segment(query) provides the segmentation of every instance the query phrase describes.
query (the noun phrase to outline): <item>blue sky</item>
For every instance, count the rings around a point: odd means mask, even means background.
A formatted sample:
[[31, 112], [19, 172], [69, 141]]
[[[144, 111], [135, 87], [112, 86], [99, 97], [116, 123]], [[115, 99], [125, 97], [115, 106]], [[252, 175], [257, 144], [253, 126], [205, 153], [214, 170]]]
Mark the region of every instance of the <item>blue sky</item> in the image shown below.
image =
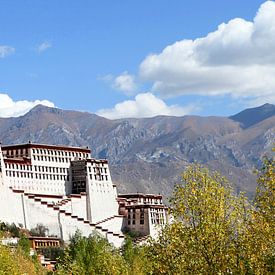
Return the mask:
[[214, 0], [203, 1], [167, 0], [96, 1], [50, 0], [45, 1], [37, 0], [0, 0], [0, 116], [19, 116], [38, 103], [62, 108], [93, 112], [111, 118], [152, 116], [160, 114], [169, 115], [195, 114], [200, 115], [231, 115], [245, 108], [259, 105], [265, 102], [275, 103], [275, 82], [274, 78], [275, 66], [274, 48], [275, 44], [275, 2], [251, 0], [240, 1]]

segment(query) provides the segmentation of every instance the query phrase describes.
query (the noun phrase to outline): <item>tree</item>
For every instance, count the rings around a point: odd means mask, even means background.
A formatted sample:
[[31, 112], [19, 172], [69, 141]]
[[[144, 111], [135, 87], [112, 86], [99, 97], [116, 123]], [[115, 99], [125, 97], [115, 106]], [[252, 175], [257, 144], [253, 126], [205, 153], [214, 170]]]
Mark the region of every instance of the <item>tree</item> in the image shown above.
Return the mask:
[[47, 227], [42, 224], [37, 224], [37, 226], [36, 227], [31, 229], [30, 232], [30, 233], [32, 236], [41, 237], [46, 237], [47, 234], [49, 230]]
[[174, 221], [171, 225], [166, 226], [156, 241], [153, 240], [148, 248], [148, 254], [153, 266], [153, 274], [212, 274], [245, 273], [247, 270], [243, 236], [246, 231], [246, 223], [249, 218], [250, 212], [248, 203], [243, 195], [236, 196], [225, 178], [221, 177], [217, 172], [211, 173], [208, 169], [195, 165], [188, 168], [182, 175], [182, 184], [177, 185], [170, 200], [171, 204], [171, 214]]
[[253, 270], [257, 270], [258, 274], [275, 273], [275, 201], [275, 162], [274, 158], [264, 158], [262, 169], [258, 173], [258, 183], [253, 210], [248, 228], [247, 241], [249, 253], [249, 258], [248, 256], [249, 263]]
[[19, 240], [18, 243], [18, 248], [21, 249], [21, 250], [25, 256], [30, 256], [30, 252], [31, 246], [29, 239], [27, 238], [23, 235], [22, 235]]
[[18, 247], [13, 247], [2, 245], [0, 241], [0, 274], [12, 274], [16, 275], [23, 274], [27, 274], [31, 275], [34, 274], [38, 274], [42, 275], [47, 273], [46, 271], [37, 260], [30, 257], [30, 242], [25, 236], [21, 234], [19, 230], [15, 224], [10, 224], [0, 223], [0, 237], [5, 236], [20, 236], [18, 243]]
[[38, 263], [33, 261], [30, 257], [28, 257], [19, 249], [12, 250], [8, 247], [0, 244], [0, 274], [11, 274], [16, 275], [27, 274], [32, 275], [37, 274], [41, 275], [46, 274], [46, 270], [39, 264]]
[[[275, 225], [275, 160], [273, 157], [272, 159], [264, 158], [263, 165], [262, 169], [258, 172], [258, 183], [255, 200], [255, 205], [259, 214], [271, 225]], [[275, 148], [272, 150], [275, 151]]]
[[151, 267], [150, 262], [146, 257], [146, 250], [144, 246], [137, 245], [133, 242], [132, 238], [128, 235], [124, 243], [122, 250], [122, 255], [126, 263], [127, 269], [127, 274], [133, 274], [137, 275], [150, 274]]
[[20, 232], [19, 228], [14, 224], [16, 223], [11, 223], [13, 224], [5, 224], [5, 226], [4, 230], [10, 232], [11, 236], [14, 237], [20, 237]]
[[124, 261], [117, 250], [110, 244], [109, 244], [107, 240], [95, 233], [86, 238], [82, 236], [79, 232], [75, 232], [77, 233], [72, 237], [69, 247], [65, 250], [64, 255], [58, 267], [59, 271], [58, 270], [59, 274], [68, 274], [68, 272], [75, 274], [108, 274], [112, 275], [119, 274], [127, 274], [126, 266]]

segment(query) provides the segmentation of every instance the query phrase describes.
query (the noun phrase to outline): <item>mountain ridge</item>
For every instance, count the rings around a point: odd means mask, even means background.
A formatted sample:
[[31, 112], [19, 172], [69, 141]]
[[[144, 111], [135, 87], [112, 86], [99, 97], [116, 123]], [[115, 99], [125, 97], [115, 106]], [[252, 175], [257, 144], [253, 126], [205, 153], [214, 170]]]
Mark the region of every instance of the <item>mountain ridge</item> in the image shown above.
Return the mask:
[[234, 115], [229, 117], [229, 118], [234, 120], [240, 122], [244, 128], [247, 128], [253, 125], [270, 117], [275, 115], [275, 105], [269, 104], [270, 103], [265, 103], [265, 104], [258, 107], [246, 109]]
[[[234, 183], [237, 191], [243, 190], [252, 196], [255, 189], [255, 176], [252, 171], [259, 165], [259, 161], [263, 155], [269, 152], [275, 139], [275, 115], [272, 110], [275, 106], [270, 104], [252, 109], [248, 109], [229, 117], [208, 116], [210, 117], [190, 116], [177, 117], [169, 116], [158, 116], [151, 118], [135, 118], [110, 120], [91, 113], [47, 107], [41, 105], [35, 107], [23, 116], [15, 118], [0, 118], [0, 139], [4, 145], [31, 141], [36, 143], [82, 146], [90, 146], [93, 157], [109, 159], [113, 180], [118, 186], [119, 192], [150, 192], [161, 193], [168, 196], [171, 192], [175, 183], [180, 183], [180, 175], [184, 168], [191, 163], [197, 162], [207, 166], [211, 169], [217, 169]], [[256, 115], [257, 119], [251, 120], [250, 125], [247, 119], [247, 111], [252, 119]]]

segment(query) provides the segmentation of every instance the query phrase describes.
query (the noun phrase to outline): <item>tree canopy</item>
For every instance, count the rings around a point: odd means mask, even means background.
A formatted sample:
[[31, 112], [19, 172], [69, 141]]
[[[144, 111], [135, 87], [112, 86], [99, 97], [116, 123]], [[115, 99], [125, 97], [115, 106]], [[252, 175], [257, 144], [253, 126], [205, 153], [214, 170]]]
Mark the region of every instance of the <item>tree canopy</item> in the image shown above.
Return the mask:
[[215, 172], [211, 172], [207, 169], [197, 165], [190, 166], [182, 175], [182, 183], [176, 186], [170, 201], [172, 223], [166, 226], [157, 240], [152, 240], [148, 248], [148, 256], [152, 264], [152, 274], [266, 274], [275, 272], [274, 265], [274, 191], [274, 160], [265, 160], [264, 166], [259, 175], [257, 192], [254, 205], [250, 203], [243, 194], [236, 195], [226, 179]]

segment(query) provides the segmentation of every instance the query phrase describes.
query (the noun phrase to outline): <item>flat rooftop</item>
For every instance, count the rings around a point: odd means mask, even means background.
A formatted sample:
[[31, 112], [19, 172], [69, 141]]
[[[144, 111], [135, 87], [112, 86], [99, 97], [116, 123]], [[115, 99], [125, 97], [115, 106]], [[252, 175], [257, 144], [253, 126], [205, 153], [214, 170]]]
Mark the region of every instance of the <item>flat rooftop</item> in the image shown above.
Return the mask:
[[1, 145], [2, 150], [7, 150], [25, 149], [33, 148], [44, 149], [60, 150], [69, 151], [75, 151], [89, 153], [92, 151], [87, 147], [80, 147], [72, 146], [56, 145], [42, 144], [29, 142], [29, 143], [18, 144], [6, 145]]
[[118, 194], [118, 198], [128, 198], [126, 199], [131, 198], [146, 198], [161, 199], [162, 197], [162, 195], [152, 194], [136, 193], [130, 193], [126, 194]]

